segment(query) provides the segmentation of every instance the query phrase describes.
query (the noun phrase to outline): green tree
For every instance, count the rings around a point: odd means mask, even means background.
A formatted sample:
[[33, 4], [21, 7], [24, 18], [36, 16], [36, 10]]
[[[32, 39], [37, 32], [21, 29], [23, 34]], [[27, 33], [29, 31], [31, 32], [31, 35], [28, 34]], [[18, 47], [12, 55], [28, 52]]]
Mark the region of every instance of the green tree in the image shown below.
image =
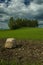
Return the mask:
[[9, 20], [9, 21], [8, 25], [10, 29], [14, 29], [14, 27], [15, 23], [13, 18], [12, 16]]
[[12, 16], [9, 20], [9, 21], [8, 25], [10, 29], [17, 29], [23, 27], [38, 27], [38, 21], [36, 20], [32, 20], [24, 19], [20, 18], [22, 19], [18, 18], [15, 20], [14, 20]]
[[37, 27], [38, 25], [38, 21], [36, 20], [32, 20], [32, 27]]

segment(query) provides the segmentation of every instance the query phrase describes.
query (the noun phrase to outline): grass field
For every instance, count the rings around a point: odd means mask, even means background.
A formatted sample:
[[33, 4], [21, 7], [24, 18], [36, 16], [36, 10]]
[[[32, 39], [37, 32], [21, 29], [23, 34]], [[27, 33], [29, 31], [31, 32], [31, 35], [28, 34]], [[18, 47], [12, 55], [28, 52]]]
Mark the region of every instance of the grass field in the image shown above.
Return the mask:
[[0, 38], [4, 38], [13, 37], [17, 39], [32, 39], [36, 40], [34, 39], [43, 40], [43, 28], [20, 28], [22, 29], [12, 30], [0, 30]]

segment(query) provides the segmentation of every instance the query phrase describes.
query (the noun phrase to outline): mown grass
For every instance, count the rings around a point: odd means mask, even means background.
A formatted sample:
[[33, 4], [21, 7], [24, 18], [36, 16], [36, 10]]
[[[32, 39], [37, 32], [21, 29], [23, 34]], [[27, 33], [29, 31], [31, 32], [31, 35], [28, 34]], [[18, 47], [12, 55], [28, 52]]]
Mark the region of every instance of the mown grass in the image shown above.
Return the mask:
[[43, 28], [20, 28], [22, 29], [10, 30], [0, 30], [0, 38], [4, 38], [13, 37], [17, 39], [34, 39], [35, 40], [36, 39], [43, 40]]

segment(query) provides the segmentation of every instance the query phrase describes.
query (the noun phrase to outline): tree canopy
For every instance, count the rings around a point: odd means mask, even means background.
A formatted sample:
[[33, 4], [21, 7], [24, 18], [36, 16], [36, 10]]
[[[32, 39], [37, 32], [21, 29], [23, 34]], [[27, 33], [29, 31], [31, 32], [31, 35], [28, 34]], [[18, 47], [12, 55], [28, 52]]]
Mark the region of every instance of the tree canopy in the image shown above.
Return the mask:
[[23, 27], [38, 27], [38, 21], [36, 20], [32, 20], [19, 18], [15, 19], [12, 17], [9, 19], [9, 21], [8, 25], [10, 29], [17, 29]]

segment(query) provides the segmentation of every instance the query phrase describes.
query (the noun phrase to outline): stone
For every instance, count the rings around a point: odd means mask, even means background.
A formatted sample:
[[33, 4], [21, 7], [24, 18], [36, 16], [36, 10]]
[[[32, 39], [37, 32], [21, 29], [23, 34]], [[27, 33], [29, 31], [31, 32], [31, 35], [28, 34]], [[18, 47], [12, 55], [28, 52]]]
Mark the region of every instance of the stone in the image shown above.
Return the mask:
[[16, 46], [16, 42], [15, 38], [7, 38], [6, 42], [5, 43], [5, 48], [14, 48]]

